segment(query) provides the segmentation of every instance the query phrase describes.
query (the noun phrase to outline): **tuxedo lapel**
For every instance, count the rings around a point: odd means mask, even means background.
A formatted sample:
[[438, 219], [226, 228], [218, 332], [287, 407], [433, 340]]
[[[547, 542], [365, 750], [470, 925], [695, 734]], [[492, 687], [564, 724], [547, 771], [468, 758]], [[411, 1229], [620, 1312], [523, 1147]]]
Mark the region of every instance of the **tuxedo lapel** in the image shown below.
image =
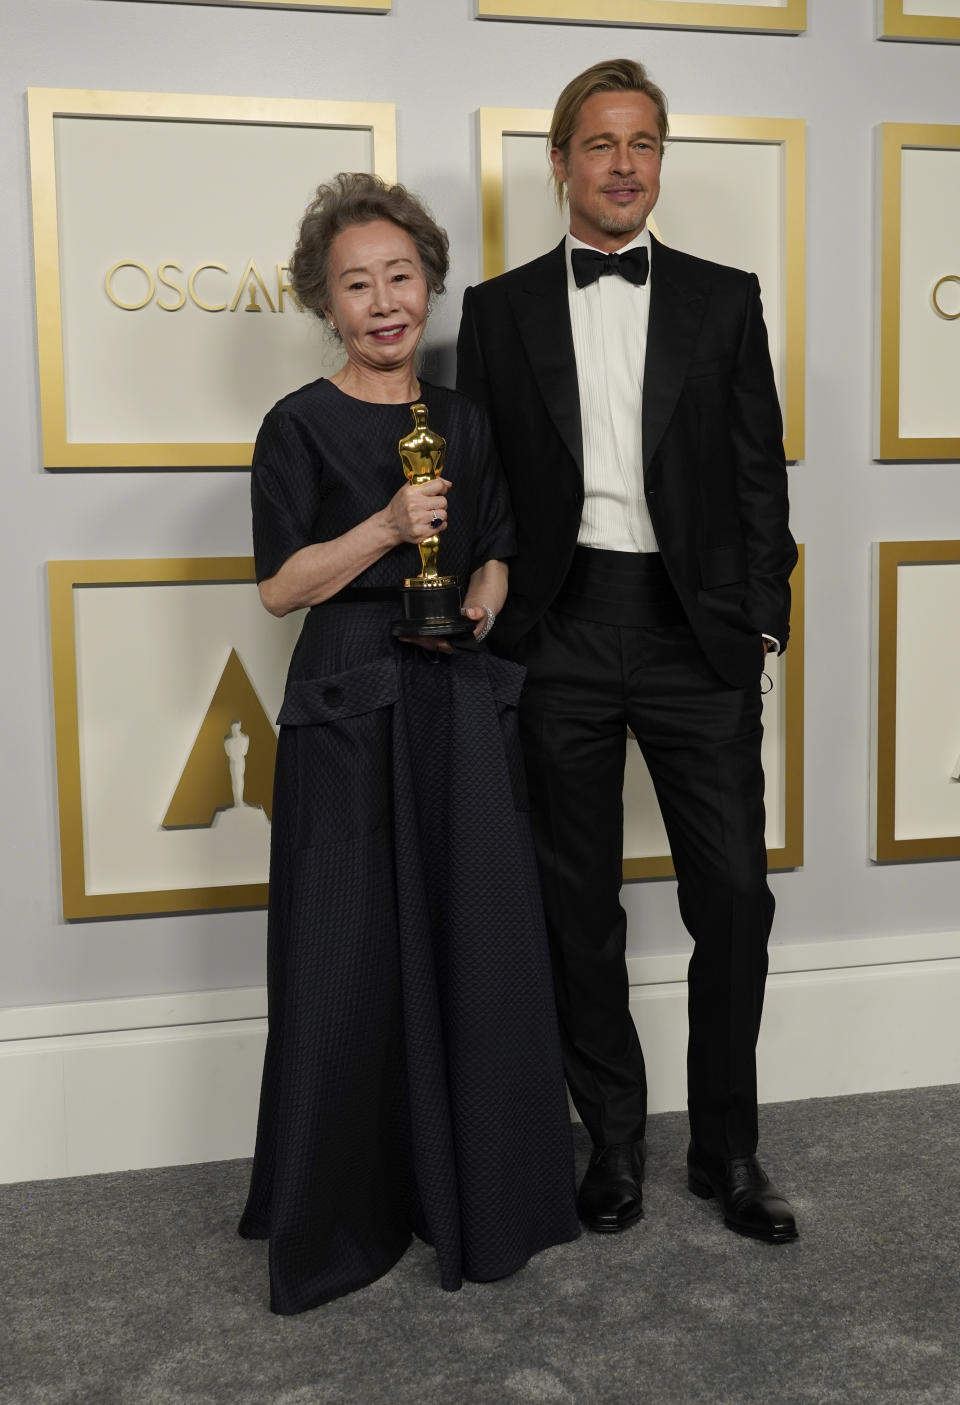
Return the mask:
[[549, 415], [582, 475], [583, 471], [583, 451], [579, 393], [569, 308], [564, 247], [562, 242], [558, 247], [528, 267], [523, 282], [510, 290], [510, 299], [522, 341]]
[[643, 388], [642, 419], [643, 464], [645, 472], [661, 441], [679, 397], [694, 349], [706, 306], [706, 291], [691, 275], [685, 257], [661, 244], [651, 236], [652, 250], [651, 292]]
[[[511, 288], [509, 296], [524, 347], [549, 414], [579, 470], [583, 474], [583, 447], [579, 390], [569, 310], [564, 243], [528, 266], [523, 282]], [[643, 462], [645, 471], [662, 438], [679, 397], [707, 304], [706, 291], [693, 274], [686, 258], [652, 238], [652, 275], [642, 409]]]

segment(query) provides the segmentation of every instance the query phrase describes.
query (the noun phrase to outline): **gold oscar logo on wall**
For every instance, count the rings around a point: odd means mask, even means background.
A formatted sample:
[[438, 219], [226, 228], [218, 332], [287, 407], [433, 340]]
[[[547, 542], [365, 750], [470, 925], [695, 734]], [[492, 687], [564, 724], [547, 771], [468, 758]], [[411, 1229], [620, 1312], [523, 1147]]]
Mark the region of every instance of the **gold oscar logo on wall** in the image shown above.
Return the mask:
[[163, 829], [209, 827], [220, 811], [260, 807], [270, 821], [272, 810], [272, 792], [277, 743], [276, 734], [236, 650], [232, 649], [205, 715], [162, 824]]
[[[960, 274], [949, 274], [940, 278], [934, 286], [931, 295], [933, 306], [937, 314], [945, 320], [960, 320]], [[957, 285], [952, 288], [947, 285]]]
[[285, 312], [288, 297], [299, 312], [304, 310], [289, 280], [289, 265], [280, 263], [275, 264], [275, 277], [269, 286], [255, 260], [249, 259], [238, 279], [224, 263], [212, 261], [198, 264], [187, 274], [181, 263], [171, 259], [161, 262], [155, 271], [143, 262], [132, 259], [121, 259], [113, 264], [104, 277], [104, 287], [110, 301], [122, 311], [135, 312], [153, 305], [166, 312], [179, 312], [189, 303], [205, 313], [235, 312], [242, 303], [244, 312]]

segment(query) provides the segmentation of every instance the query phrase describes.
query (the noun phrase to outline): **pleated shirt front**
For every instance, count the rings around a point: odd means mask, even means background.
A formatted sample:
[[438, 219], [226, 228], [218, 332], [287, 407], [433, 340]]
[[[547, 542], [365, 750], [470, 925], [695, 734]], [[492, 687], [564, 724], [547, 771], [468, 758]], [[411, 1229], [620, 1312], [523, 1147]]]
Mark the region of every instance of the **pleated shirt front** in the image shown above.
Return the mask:
[[[572, 248], [592, 248], [568, 233], [566, 243], [569, 303], [580, 398], [584, 461], [584, 501], [578, 545], [630, 552], [656, 552], [659, 548], [644, 496], [641, 422], [644, 362], [646, 351], [650, 279], [640, 287], [615, 274], [603, 276], [584, 288], [578, 288], [573, 277], [570, 256]], [[621, 250], [645, 247], [650, 252], [650, 233], [646, 229]]]

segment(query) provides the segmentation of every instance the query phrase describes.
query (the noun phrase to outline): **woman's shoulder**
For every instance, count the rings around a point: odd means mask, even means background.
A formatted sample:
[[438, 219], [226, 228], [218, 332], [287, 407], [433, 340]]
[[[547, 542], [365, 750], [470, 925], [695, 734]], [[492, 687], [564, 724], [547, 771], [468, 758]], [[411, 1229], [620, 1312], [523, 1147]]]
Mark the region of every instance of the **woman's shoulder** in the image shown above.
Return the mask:
[[260, 452], [285, 445], [315, 448], [323, 427], [330, 419], [331, 382], [323, 377], [302, 386], [279, 399], [264, 417], [257, 438], [257, 447]]
[[310, 418], [323, 403], [329, 394], [330, 381], [322, 377], [305, 384], [281, 397], [268, 412], [265, 419], [287, 415], [294, 418]]
[[307, 461], [314, 463], [317, 457], [322, 425], [325, 421], [324, 402], [330, 383], [322, 378], [302, 386], [279, 399], [265, 416], [258, 432], [253, 457], [254, 476], [268, 468], [272, 474], [297, 475]]

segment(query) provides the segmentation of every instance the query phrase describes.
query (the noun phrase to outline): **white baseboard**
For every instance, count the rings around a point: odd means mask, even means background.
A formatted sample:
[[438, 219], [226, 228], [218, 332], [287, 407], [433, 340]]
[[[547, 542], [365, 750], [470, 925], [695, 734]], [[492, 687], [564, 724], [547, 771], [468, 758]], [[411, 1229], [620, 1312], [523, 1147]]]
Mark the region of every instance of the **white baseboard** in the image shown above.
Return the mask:
[[255, 1130], [260, 1077], [266, 1034], [265, 1018], [100, 1033], [0, 1042], [0, 1183], [240, 1157], [251, 1154]]
[[[265, 990], [256, 988], [0, 1010], [0, 1183], [248, 1156], [252, 1152], [266, 1024]], [[960, 1007], [960, 932], [773, 947], [759, 1056], [761, 1101], [776, 1101], [960, 1082], [960, 1039], [955, 1011]], [[631, 1009], [641, 1033], [648, 1067], [651, 1112], [685, 1107], [686, 960], [669, 956], [630, 959]]]
[[[759, 1101], [776, 1102], [960, 1082], [960, 931], [779, 946], [772, 944], [758, 1057]], [[669, 956], [628, 960], [632, 1012], [642, 1040], [647, 1067], [651, 1113], [685, 1108], [686, 957]]]

